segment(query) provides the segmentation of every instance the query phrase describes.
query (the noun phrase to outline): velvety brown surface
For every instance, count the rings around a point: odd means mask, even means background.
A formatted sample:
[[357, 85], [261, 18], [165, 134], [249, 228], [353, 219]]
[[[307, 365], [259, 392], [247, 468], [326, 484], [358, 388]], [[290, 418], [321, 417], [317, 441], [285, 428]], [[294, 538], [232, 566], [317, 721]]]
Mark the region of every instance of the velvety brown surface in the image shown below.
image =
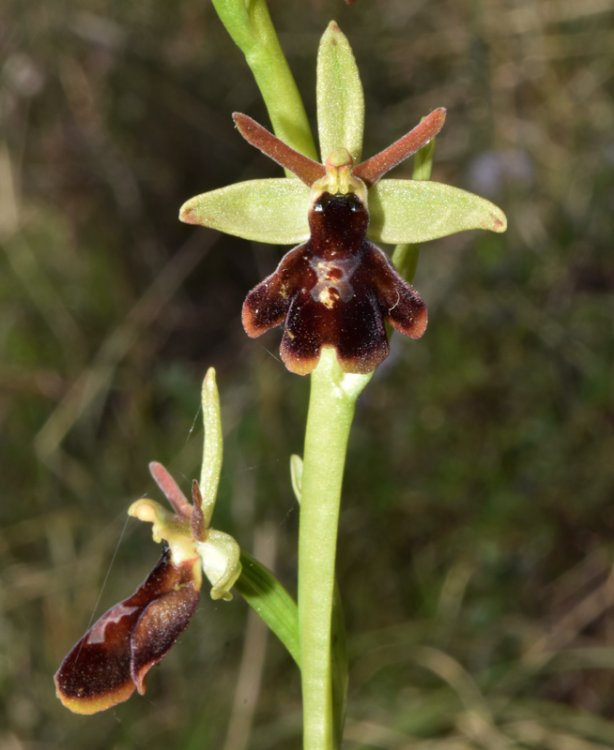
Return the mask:
[[170, 552], [167, 547], [152, 572], [132, 595], [104, 613], [77, 643], [65, 658], [55, 676], [57, 695], [68, 708], [79, 713], [92, 713], [106, 709], [129, 698], [136, 688], [142, 695], [145, 691], [144, 678], [151, 667], [160, 661], [187, 625], [199, 600], [199, 591], [194, 589], [191, 562], [176, 566], [171, 559]]
[[255, 337], [276, 326], [285, 325], [279, 354], [289, 370], [299, 374], [308, 374], [317, 364], [322, 346], [334, 346], [342, 367], [346, 372], [363, 373], [371, 371], [387, 356], [389, 349], [384, 322], [388, 321], [399, 331], [412, 338], [419, 338], [425, 330], [427, 321], [426, 307], [418, 294], [401, 278], [383, 252], [367, 240], [368, 214], [366, 207], [355, 194], [335, 195], [325, 192], [314, 202], [309, 217], [311, 238], [284, 256], [276, 271], [248, 294], [243, 307], [243, 324], [248, 335]]

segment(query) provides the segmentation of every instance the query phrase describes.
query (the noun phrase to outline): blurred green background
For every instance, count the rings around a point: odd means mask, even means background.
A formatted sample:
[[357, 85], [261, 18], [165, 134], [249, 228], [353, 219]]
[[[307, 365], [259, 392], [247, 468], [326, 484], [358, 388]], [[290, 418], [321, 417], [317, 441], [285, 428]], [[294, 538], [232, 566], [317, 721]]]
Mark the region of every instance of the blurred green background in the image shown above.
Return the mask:
[[[438, 141], [434, 178], [486, 195], [507, 210], [510, 228], [504, 237], [470, 233], [425, 245], [415, 284], [431, 309], [429, 331], [417, 344], [395, 337], [392, 354], [360, 401], [349, 456], [340, 534], [339, 575], [348, 621], [351, 669], [346, 748], [434, 750], [524, 748], [583, 750], [614, 748], [614, 404], [611, 394], [614, 357], [614, 13], [610, 0], [359, 0], [351, 9], [340, 0], [272, 0], [272, 14], [313, 120], [316, 49], [325, 24], [334, 16], [351, 40], [363, 77], [367, 103], [365, 155], [384, 147], [437, 105], [449, 108], [447, 125]], [[0, 9], [0, 275], [2, 500], [0, 507], [0, 750], [147, 748], [274, 750], [300, 747], [300, 684], [287, 654], [251, 620], [240, 598], [229, 604], [203, 600], [195, 620], [163, 664], [150, 673], [148, 693], [95, 718], [73, 717], [55, 699], [51, 674], [93, 617], [132, 592], [159, 556], [148, 529], [124, 516], [129, 502], [146, 493], [159, 498], [147, 471], [148, 460], [162, 460], [185, 485], [197, 474], [201, 447], [199, 388], [206, 366], [218, 368], [227, 452], [215, 523], [271, 564], [292, 591], [295, 578], [297, 515], [287, 472], [289, 452], [300, 452], [308, 382], [287, 373], [278, 360], [279, 332], [250, 342], [239, 325], [242, 298], [277, 262], [282, 252], [178, 224], [177, 207], [193, 194], [237, 180], [277, 174], [274, 166], [238, 138], [229, 115], [236, 109], [268, 122], [253, 79], [206, 0], [115, 2], [111, 0], [4, 0]]]

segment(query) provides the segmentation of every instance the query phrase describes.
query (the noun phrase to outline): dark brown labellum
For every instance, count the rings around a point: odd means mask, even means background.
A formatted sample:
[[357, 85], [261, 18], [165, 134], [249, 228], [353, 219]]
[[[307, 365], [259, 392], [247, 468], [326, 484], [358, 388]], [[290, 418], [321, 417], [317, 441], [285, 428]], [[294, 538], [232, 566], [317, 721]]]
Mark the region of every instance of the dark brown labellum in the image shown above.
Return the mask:
[[65, 658], [55, 676], [56, 693], [65, 706], [76, 713], [90, 714], [107, 709], [128, 699], [136, 689], [142, 695], [145, 691], [144, 679], [148, 671], [161, 660], [187, 625], [198, 603], [200, 592], [195, 586], [194, 567], [196, 561], [187, 561], [179, 565], [172, 563], [170, 552], [166, 547], [160, 560], [146, 579], [132, 595], [103, 614], [77, 643]]
[[252, 290], [245, 300], [242, 317], [245, 331], [253, 338], [283, 323], [284, 329], [280, 351], [282, 360], [290, 371], [300, 374], [308, 374], [318, 362], [322, 346], [335, 347], [342, 368], [347, 372], [362, 373], [371, 372], [387, 355], [389, 350], [385, 326], [385, 321], [409, 337], [418, 338], [424, 333], [427, 321], [426, 307], [416, 291], [400, 277], [384, 253], [367, 239], [368, 211], [355, 193], [335, 194], [324, 192], [314, 202], [309, 215], [310, 239], [285, 255], [275, 272]]

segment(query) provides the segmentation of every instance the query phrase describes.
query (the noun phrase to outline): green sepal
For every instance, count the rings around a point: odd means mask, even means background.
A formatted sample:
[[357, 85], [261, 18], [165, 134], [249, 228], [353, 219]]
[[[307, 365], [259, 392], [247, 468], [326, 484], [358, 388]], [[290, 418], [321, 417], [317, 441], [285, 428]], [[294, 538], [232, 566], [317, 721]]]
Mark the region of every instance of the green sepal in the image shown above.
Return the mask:
[[496, 205], [485, 199], [463, 190], [436, 182], [407, 180], [387, 179], [375, 185], [369, 192], [370, 224], [368, 234], [371, 239], [390, 244], [424, 242], [470, 229], [482, 229], [498, 232], [505, 231], [507, 224], [506, 216]]
[[211, 584], [210, 596], [214, 600], [223, 599], [229, 602], [232, 598], [231, 590], [242, 573], [240, 547], [234, 538], [224, 532], [213, 529], [207, 529], [205, 540], [196, 542], [196, 547], [201, 559], [203, 572]]
[[202, 194], [188, 200], [180, 209], [179, 218], [183, 222], [212, 228], [244, 239], [273, 244], [294, 244], [306, 240], [309, 236], [307, 216], [310, 199], [310, 189], [297, 179], [273, 178], [238, 183]]
[[204, 446], [199, 489], [201, 493], [203, 520], [206, 529], [210, 526], [217, 496], [223, 457], [223, 437], [219, 394], [216, 382], [216, 374], [215, 369], [210, 367], [207, 372], [202, 384], [201, 395], [201, 406], [203, 418], [204, 434]]
[[331, 153], [342, 147], [348, 150], [355, 163], [360, 160], [362, 148], [364, 124], [364, 96], [361, 81], [352, 50], [346, 37], [333, 20], [329, 25], [321, 39], [317, 62], [317, 86], [316, 90], [318, 129], [321, 155], [323, 164]]
[[284, 587], [269, 570], [248, 554], [242, 551], [241, 556], [242, 572], [235, 584], [235, 589], [255, 611], [283, 644], [296, 663], [300, 667], [300, 653], [298, 629], [298, 616], [296, 603]]

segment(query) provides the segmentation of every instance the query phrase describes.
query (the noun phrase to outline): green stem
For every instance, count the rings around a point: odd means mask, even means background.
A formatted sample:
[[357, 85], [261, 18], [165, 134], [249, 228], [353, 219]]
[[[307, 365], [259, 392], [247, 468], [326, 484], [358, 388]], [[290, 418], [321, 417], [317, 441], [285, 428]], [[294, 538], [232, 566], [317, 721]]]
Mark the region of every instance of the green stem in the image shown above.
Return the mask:
[[346, 375], [340, 369], [333, 349], [324, 349], [319, 364], [312, 374], [303, 463], [300, 518], [298, 603], [304, 721], [304, 750], [331, 750], [336, 746], [333, 711], [331, 665], [331, 635], [338, 519], [347, 443], [354, 413], [356, 398], [370, 379], [370, 375]]
[[233, 40], [242, 51], [251, 70], [264, 100], [275, 134], [282, 140], [310, 158], [318, 159], [309, 123], [301, 97], [281, 47], [265, 0], [212, 0], [216, 12]]
[[348, 681], [348, 661], [345, 623], [342, 603], [338, 585], [335, 585], [332, 619], [332, 641], [331, 645], [332, 653], [331, 665], [332, 671], [333, 728], [336, 747], [341, 746], [345, 717]]

